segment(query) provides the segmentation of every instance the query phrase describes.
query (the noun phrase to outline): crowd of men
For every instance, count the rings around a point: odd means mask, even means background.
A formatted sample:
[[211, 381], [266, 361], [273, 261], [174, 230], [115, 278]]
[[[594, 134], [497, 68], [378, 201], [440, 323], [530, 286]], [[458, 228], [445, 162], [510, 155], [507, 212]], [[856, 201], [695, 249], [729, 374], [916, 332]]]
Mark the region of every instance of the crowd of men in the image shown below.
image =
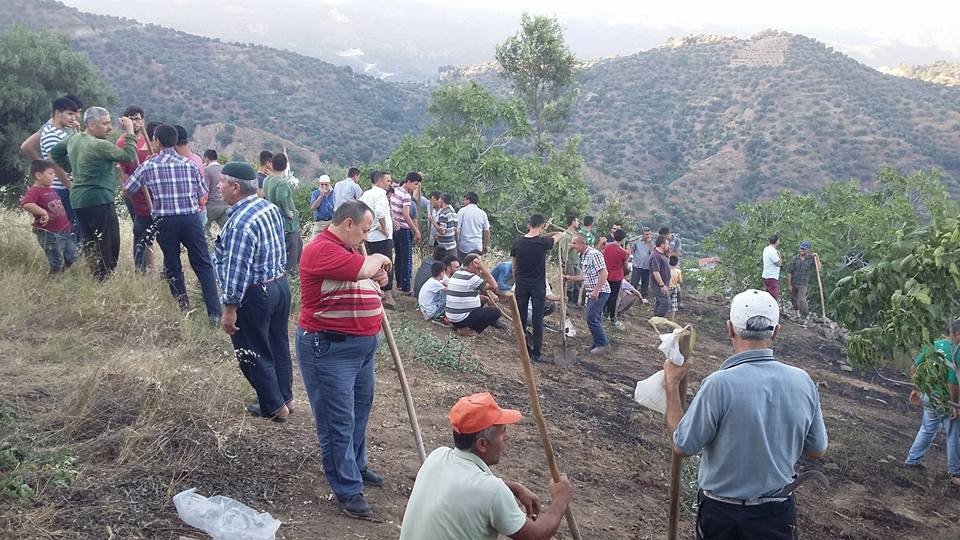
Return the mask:
[[[681, 307], [680, 241], [667, 227], [659, 230], [656, 240], [648, 227], [629, 242], [619, 223], [606, 235], [596, 235], [592, 216], [568, 217], [561, 231], [548, 232], [543, 215], [530, 215], [527, 232], [512, 243], [509, 259], [488, 270], [491, 224], [475, 193], [467, 193], [456, 211], [450, 193], [422, 193], [423, 176], [411, 171], [396, 185], [388, 171], [374, 171], [364, 191], [357, 168], [331, 187], [330, 177], [320, 177], [310, 199], [314, 237], [304, 246], [285, 155], [261, 154], [259, 170], [242, 161], [220, 165], [212, 149], [201, 158], [189, 150], [186, 129], [143, 121], [143, 109], [130, 106], [119, 120], [123, 133], [117, 141], [105, 140], [112, 128], [110, 112], [97, 106], [86, 109], [78, 126], [79, 101], [67, 95], [53, 103], [53, 117], [22, 145], [30, 158], [34, 184], [23, 199], [53, 271], [61, 271], [76, 259], [75, 244], [81, 243], [95, 279], [106, 280], [116, 267], [121, 245], [115, 201], [118, 187], [134, 221], [134, 268], [143, 272], [150, 265], [149, 246], [156, 241], [163, 256], [163, 272], [173, 295], [185, 310], [189, 304], [181, 263], [183, 249], [199, 281], [208, 317], [230, 335], [241, 371], [257, 394], [257, 402], [247, 406], [247, 412], [282, 424], [295, 410], [288, 323], [292, 301], [288, 276], [300, 276], [300, 311], [293, 345], [314, 419], [326, 477], [342, 510], [351, 517], [368, 518], [374, 515], [363, 490], [384, 485], [386, 480], [368, 466], [367, 426], [374, 397], [376, 356], [384, 309], [394, 307], [393, 283], [403, 295], [416, 295], [422, 315], [472, 337], [499, 323], [501, 295], [511, 288], [519, 306], [532, 359], [542, 362], [544, 321], [549, 302], [565, 295], [571, 305], [583, 305], [592, 354], [605, 353], [610, 345], [603, 318], [616, 328], [624, 309], [653, 295], [653, 315], [662, 316]], [[793, 470], [800, 456], [821, 457], [828, 444], [816, 386], [804, 371], [776, 361], [771, 347], [780, 330], [780, 311], [772, 273], [782, 262], [774, 237], [764, 255], [764, 281], [771, 293], [749, 289], [733, 298], [726, 330], [735, 353], [707, 378], [685, 414], [678, 388], [689, 367], [665, 363], [668, 423], [678, 455], [701, 453], [698, 538], [792, 538], [795, 527]], [[520, 483], [500, 480], [489, 468], [499, 462], [506, 444], [506, 428], [522, 420], [519, 412], [499, 407], [491, 394], [479, 393], [460, 399], [449, 412], [454, 447], [433, 450], [419, 472], [402, 522], [401, 539], [547, 538], [555, 533], [574, 493], [568, 478], [550, 485], [551, 504], [545, 510], [538, 496]], [[946, 419], [940, 411], [927, 414], [907, 464], [918, 465], [940, 425], [948, 420], [955, 436], [957, 408]], [[790, 264], [788, 283], [797, 301], [805, 297], [811, 266], [810, 246], [805, 242]], [[556, 294], [550, 289], [545, 264], [556, 246], [564, 285]], [[433, 253], [414, 275], [414, 246], [425, 239]], [[955, 323], [949, 339], [935, 345], [953, 354], [960, 339], [960, 323]], [[205, 237], [212, 221], [220, 227], [212, 257]], [[951, 473], [959, 476], [956, 440], [949, 444]], [[417, 214], [425, 210], [428, 231], [420, 231]]]

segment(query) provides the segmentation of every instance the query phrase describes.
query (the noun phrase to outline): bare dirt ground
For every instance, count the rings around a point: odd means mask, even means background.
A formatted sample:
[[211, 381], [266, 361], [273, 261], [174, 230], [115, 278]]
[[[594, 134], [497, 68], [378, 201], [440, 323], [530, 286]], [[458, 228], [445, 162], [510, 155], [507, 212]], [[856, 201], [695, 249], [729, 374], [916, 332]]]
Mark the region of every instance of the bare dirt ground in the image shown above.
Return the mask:
[[[47, 485], [33, 503], [0, 498], [0, 536], [12, 538], [205, 538], [179, 520], [170, 498], [178, 491], [195, 486], [203, 495], [225, 494], [283, 521], [278, 539], [397, 539], [404, 508], [419, 465], [396, 374], [386, 348], [382, 346], [377, 374], [377, 393], [368, 433], [369, 466], [386, 476], [386, 488], [366, 491], [377, 518], [367, 523], [342, 516], [323, 477], [312, 419], [298, 371], [294, 374], [297, 410], [289, 423], [280, 425], [243, 415], [243, 403], [252, 397], [230, 357], [229, 343], [223, 334], [204, 334], [199, 351], [161, 360], [175, 367], [183, 387], [127, 375], [122, 361], [107, 360], [94, 379], [80, 378], [89, 363], [117, 344], [114, 340], [84, 341], [96, 328], [75, 334], [84, 347], [55, 362], [37, 356], [37, 348], [55, 339], [38, 318], [29, 328], [5, 328], [0, 334], [0, 350], [6, 350], [6, 366], [0, 370], [0, 401], [18, 412], [3, 426], [1, 440], [30, 450], [65, 449], [77, 457], [78, 476], [67, 486]], [[960, 493], [947, 482], [942, 435], [927, 459], [928, 471], [904, 470], [900, 465], [918, 427], [920, 412], [905, 401], [909, 389], [886, 381], [874, 374], [842, 371], [840, 346], [816, 332], [787, 322], [775, 350], [780, 360], [806, 369], [818, 384], [831, 443], [826, 460], [800, 463], [798, 468], [825, 471], [833, 486], [828, 490], [806, 484], [798, 495], [799, 525], [803, 538], [889, 539], [903, 538], [960, 539]], [[575, 367], [535, 366], [541, 399], [561, 468], [574, 481], [576, 513], [584, 538], [639, 539], [665, 537], [670, 453], [662, 417], [632, 402], [634, 383], [654, 373], [662, 363], [655, 335], [645, 322], [650, 310], [637, 308], [625, 316], [626, 327], [612, 331], [613, 352], [596, 358], [583, 353]], [[449, 331], [421, 321], [409, 300], [391, 315], [395, 330], [403, 330], [402, 346], [427, 449], [452, 444], [446, 413], [459, 396], [482, 390], [491, 390], [502, 406], [529, 411], [512, 331], [491, 329], [478, 339], [449, 338]], [[726, 306], [689, 299], [678, 321], [693, 324], [700, 330], [690, 391], [731, 353], [722, 331]], [[508, 448], [496, 472], [503, 477], [518, 480], [545, 497], [549, 478], [534, 422], [529, 417], [508, 432]], [[479, 373], [432, 368], [409, 335], [426, 344], [442, 342], [463, 350], [461, 360], [479, 362]], [[133, 356], [143, 364], [162, 357], [164, 338], [120, 348], [110, 358]], [[581, 352], [588, 342], [581, 311], [571, 311], [580, 332], [570, 345]], [[78, 405], [76, 386], [90, 383], [96, 406]], [[693, 538], [693, 514], [681, 515], [681, 536]], [[164, 391], [172, 397], [151, 408], [145, 404]], [[125, 401], [110, 401], [133, 386], [139, 389]], [[547, 351], [556, 345], [558, 334], [546, 333]], [[695, 464], [686, 464], [685, 480], [695, 478]], [[893, 379], [906, 379], [902, 373], [883, 372]], [[195, 414], [197, 403], [207, 403], [203, 414]], [[564, 525], [556, 538], [570, 538]], [[556, 328], [555, 315], [547, 323]]]

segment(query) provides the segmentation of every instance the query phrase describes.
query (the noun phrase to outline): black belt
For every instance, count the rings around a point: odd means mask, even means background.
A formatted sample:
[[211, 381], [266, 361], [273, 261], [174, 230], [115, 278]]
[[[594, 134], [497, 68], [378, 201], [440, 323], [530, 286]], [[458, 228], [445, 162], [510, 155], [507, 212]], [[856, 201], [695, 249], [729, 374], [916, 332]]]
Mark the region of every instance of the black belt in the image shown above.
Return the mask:
[[286, 276], [282, 273], [277, 276], [270, 279], [264, 280], [263, 281], [252, 284], [251, 286], [262, 286], [267, 284], [276, 282], [284, 278]]

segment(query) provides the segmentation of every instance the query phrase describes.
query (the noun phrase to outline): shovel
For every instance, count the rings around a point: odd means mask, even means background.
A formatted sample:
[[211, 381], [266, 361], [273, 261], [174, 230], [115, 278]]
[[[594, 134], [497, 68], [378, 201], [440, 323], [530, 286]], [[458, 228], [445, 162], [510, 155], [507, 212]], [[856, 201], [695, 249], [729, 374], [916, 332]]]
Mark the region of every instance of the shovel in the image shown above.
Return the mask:
[[561, 277], [560, 298], [559, 316], [561, 323], [561, 329], [560, 334], [561, 338], [560, 345], [560, 353], [555, 355], [555, 364], [560, 367], [568, 367], [573, 365], [577, 360], [575, 352], [568, 350], [567, 345], [566, 322], [567, 313], [566, 308], [566, 297], [565, 284], [563, 281], [564, 263], [562, 257], [558, 257], [558, 263]]

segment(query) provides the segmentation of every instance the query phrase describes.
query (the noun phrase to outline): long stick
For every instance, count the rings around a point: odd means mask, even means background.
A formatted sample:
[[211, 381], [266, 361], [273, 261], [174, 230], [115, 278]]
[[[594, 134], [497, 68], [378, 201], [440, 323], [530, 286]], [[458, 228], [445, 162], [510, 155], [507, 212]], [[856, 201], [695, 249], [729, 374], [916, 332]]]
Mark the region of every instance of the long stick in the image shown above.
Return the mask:
[[821, 278], [820, 269], [821, 263], [818, 254], [814, 253], [814, 257], [816, 274], [819, 288], [821, 304], [821, 308], [822, 318], [826, 319], [825, 308], [825, 303], [823, 287]]
[[421, 463], [427, 458], [414, 404], [405, 373], [402, 361], [396, 344], [394, 335], [387, 315], [384, 311], [382, 319], [383, 328], [391, 354], [393, 358], [399, 378], [401, 388], [407, 411]]
[[[679, 506], [681, 491], [680, 481], [683, 458], [673, 451], [673, 444], [671, 439], [671, 469], [670, 500], [668, 524], [668, 540], [677, 540], [678, 536]], [[679, 392], [681, 399], [681, 406], [685, 408], [687, 388], [687, 378], [685, 377], [680, 381], [679, 388]], [[667, 435], [672, 437], [672, 433]]]
[[[539, 398], [527, 348], [525, 342], [523, 327], [518, 305], [514, 296], [510, 294], [510, 300], [513, 316], [513, 322], [520, 360], [526, 382], [531, 410], [538, 427], [542, 446], [544, 449], [553, 482], [559, 482], [561, 477], [558, 469], [554, 452], [540, 406]], [[566, 518], [572, 537], [576, 540], [581, 540], [579, 529], [571, 507], [567, 507]]]

